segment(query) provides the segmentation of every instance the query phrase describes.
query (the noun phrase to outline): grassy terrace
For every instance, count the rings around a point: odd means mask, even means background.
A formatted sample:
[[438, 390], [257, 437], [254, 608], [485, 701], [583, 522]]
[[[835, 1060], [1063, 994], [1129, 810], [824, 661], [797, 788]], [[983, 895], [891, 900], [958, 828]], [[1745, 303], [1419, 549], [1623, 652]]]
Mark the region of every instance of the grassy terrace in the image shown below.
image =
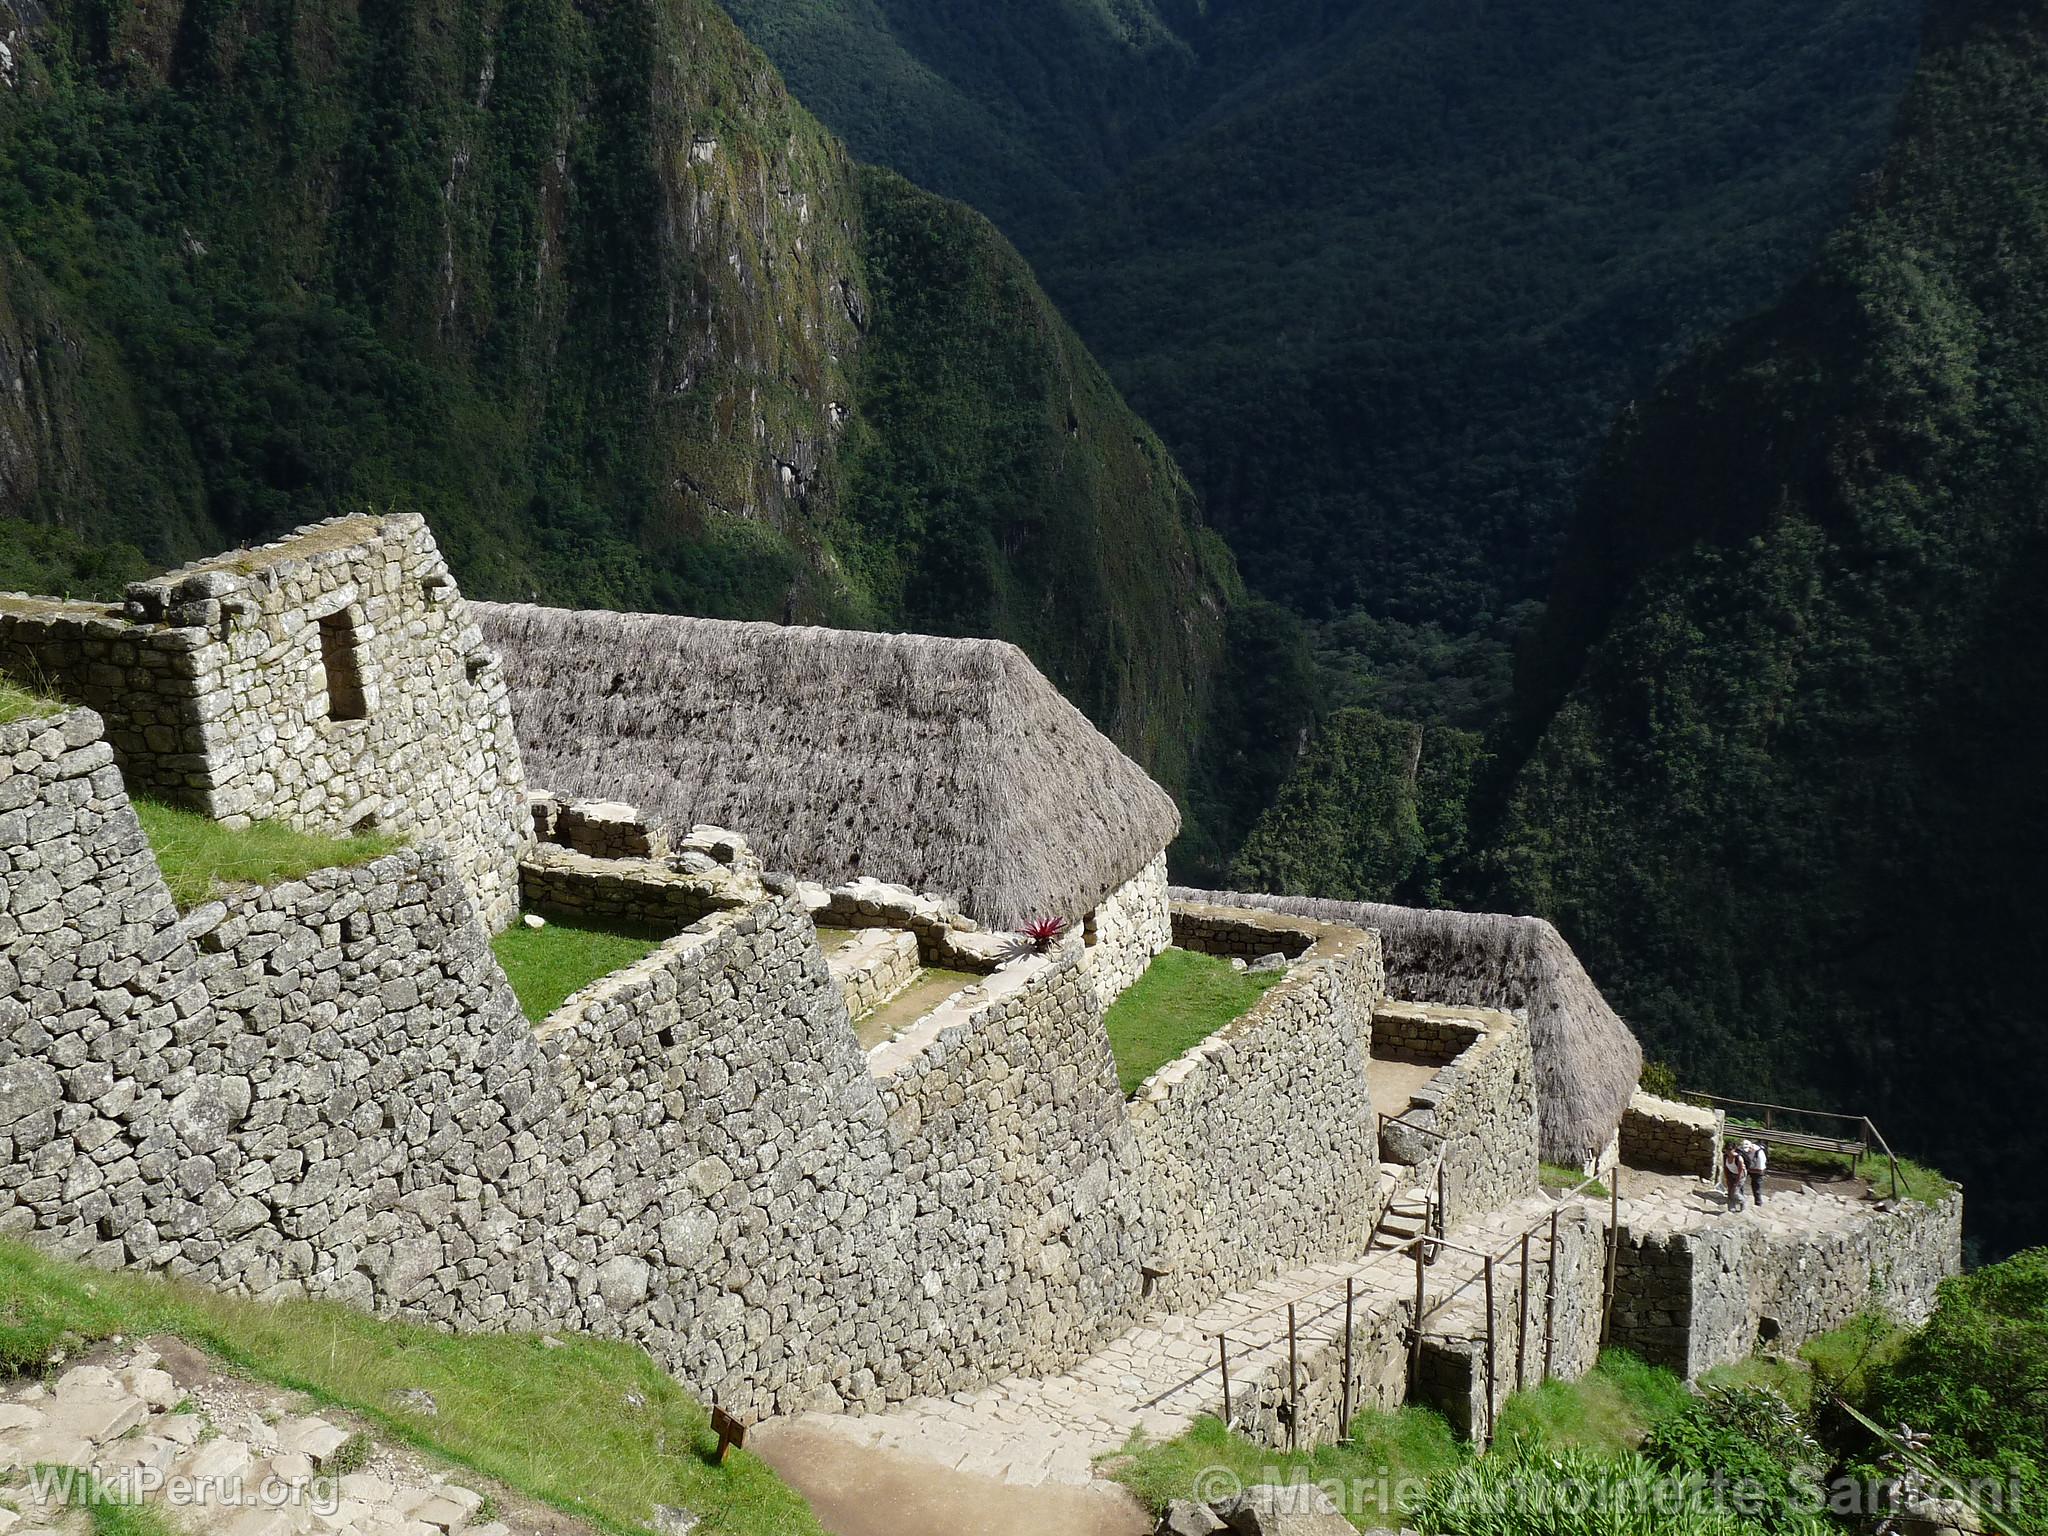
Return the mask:
[[537, 1025], [588, 984], [647, 957], [671, 935], [647, 929], [593, 926], [549, 917], [546, 926], [536, 930], [518, 922], [492, 941], [493, 950], [529, 1019]]
[[1225, 959], [1170, 947], [1155, 958], [1145, 972], [1109, 1009], [1106, 1022], [1123, 1092], [1129, 1097], [1154, 1072], [1249, 1010], [1284, 973], [1253, 975], [1235, 970]]
[[134, 806], [178, 907], [188, 910], [216, 897], [223, 888], [241, 884], [266, 885], [299, 878], [323, 868], [358, 866], [402, 847], [401, 839], [375, 833], [336, 837], [298, 831], [279, 823], [259, 823], [243, 829], [231, 829], [197, 812], [138, 798]]
[[[42, 1373], [59, 1351], [115, 1336], [172, 1334], [247, 1374], [365, 1416], [384, 1437], [477, 1472], [609, 1532], [641, 1534], [661, 1503], [703, 1514], [703, 1530], [733, 1536], [819, 1536], [809, 1508], [754, 1456], [736, 1451], [721, 1469], [707, 1459], [715, 1445], [704, 1409], [637, 1347], [568, 1336], [553, 1348], [534, 1335], [455, 1336], [318, 1302], [258, 1303], [132, 1272], [100, 1273], [54, 1261], [18, 1243], [0, 1241], [0, 1369], [11, 1375]], [[127, 1509], [97, 1527], [102, 1536], [140, 1536], [163, 1528]], [[404, 1406], [399, 1395], [414, 1388], [430, 1393], [436, 1410], [429, 1415]]]
[[62, 706], [29, 690], [4, 679], [0, 679], [0, 726], [24, 720], [46, 717], [60, 712]]

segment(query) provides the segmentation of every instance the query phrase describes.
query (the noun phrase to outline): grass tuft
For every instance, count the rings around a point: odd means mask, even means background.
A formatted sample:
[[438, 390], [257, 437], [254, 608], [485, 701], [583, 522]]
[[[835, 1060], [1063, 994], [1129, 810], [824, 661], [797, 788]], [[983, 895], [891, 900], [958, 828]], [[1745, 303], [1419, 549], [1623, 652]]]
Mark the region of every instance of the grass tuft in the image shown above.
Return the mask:
[[1605, 1183], [1597, 1179], [1588, 1182], [1586, 1174], [1579, 1169], [1568, 1166], [1544, 1162], [1539, 1164], [1539, 1183], [1546, 1189], [1573, 1190], [1585, 1185], [1583, 1193], [1590, 1197], [1607, 1198], [1609, 1191]]
[[0, 725], [12, 724], [24, 720], [46, 718], [61, 712], [63, 705], [5, 679], [0, 679]]
[[1163, 1511], [1173, 1500], [1197, 1498], [1203, 1489], [1218, 1486], [1208, 1469], [1224, 1466], [1244, 1487], [1260, 1483], [1339, 1485], [1349, 1490], [1346, 1512], [1360, 1527], [1398, 1524], [1428, 1478], [1466, 1464], [1472, 1453], [1438, 1413], [1410, 1406], [1391, 1413], [1362, 1412], [1354, 1418], [1350, 1440], [1304, 1452], [1281, 1452], [1229, 1432], [1216, 1417], [1203, 1417], [1173, 1441], [1135, 1446], [1106, 1469], [1153, 1511]]
[[[640, 1348], [568, 1335], [552, 1343], [534, 1335], [453, 1335], [320, 1302], [266, 1303], [224, 1296], [158, 1276], [127, 1272], [101, 1273], [53, 1259], [19, 1243], [0, 1241], [0, 1357], [16, 1369], [45, 1370], [55, 1352], [111, 1337], [171, 1334], [252, 1376], [363, 1416], [386, 1438], [466, 1468], [609, 1532], [641, 1536], [659, 1504], [691, 1509], [719, 1536], [820, 1536], [809, 1508], [756, 1457], [739, 1451], [717, 1466], [707, 1413]], [[416, 1389], [432, 1395], [433, 1415], [405, 1408], [398, 1395]], [[158, 1527], [130, 1524], [97, 1527], [109, 1536], [160, 1536]], [[127, 1519], [141, 1512], [115, 1506], [108, 1518]]]
[[133, 804], [177, 905], [186, 911], [216, 897], [224, 888], [240, 885], [265, 886], [302, 877], [320, 869], [361, 865], [398, 849], [403, 841], [387, 834], [371, 833], [339, 837], [299, 831], [280, 823], [264, 822], [240, 829], [230, 828], [200, 813], [139, 797]]
[[1553, 1381], [1512, 1395], [1502, 1407], [1497, 1438], [1504, 1445], [1517, 1444], [1552, 1450], [1575, 1448], [1615, 1455], [1634, 1449], [1654, 1426], [1680, 1411], [1692, 1398], [1684, 1379], [1666, 1369], [1646, 1364], [1625, 1350], [1604, 1351], [1591, 1374], [1576, 1382]]
[[531, 1023], [541, 1023], [573, 995], [596, 980], [646, 957], [671, 935], [629, 926], [599, 927], [552, 918], [538, 931], [517, 922], [493, 940], [492, 948]]
[[1284, 972], [1256, 975], [1236, 971], [1226, 959], [1171, 947], [1154, 958], [1143, 975], [1112, 1004], [1105, 1018], [1123, 1092], [1129, 1097], [1153, 1073], [1249, 1010], [1270, 986], [1284, 978]]

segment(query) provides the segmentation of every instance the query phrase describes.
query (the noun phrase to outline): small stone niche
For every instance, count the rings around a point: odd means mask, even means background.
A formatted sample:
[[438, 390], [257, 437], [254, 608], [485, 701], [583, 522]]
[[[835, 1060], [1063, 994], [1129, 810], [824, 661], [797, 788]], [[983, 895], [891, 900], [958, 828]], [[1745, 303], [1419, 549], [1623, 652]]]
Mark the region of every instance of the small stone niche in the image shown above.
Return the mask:
[[368, 700], [361, 662], [359, 635], [347, 608], [319, 617], [318, 623], [320, 650], [328, 703], [328, 719], [336, 721], [362, 720], [368, 718]]

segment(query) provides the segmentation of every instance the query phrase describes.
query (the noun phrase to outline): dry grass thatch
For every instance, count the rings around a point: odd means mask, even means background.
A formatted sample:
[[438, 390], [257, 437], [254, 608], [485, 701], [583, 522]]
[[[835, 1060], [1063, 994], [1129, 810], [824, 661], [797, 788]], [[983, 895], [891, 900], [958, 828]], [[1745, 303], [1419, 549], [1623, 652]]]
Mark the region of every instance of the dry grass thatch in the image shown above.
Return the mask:
[[1569, 946], [1550, 923], [1535, 918], [1420, 909], [1299, 897], [1174, 889], [1174, 898], [1265, 909], [1375, 929], [1382, 935], [1390, 995], [1413, 1001], [1519, 1010], [1528, 1018], [1540, 1097], [1542, 1156], [1553, 1163], [1578, 1164], [1598, 1154], [1616, 1129], [1641, 1073], [1642, 1051], [1631, 1031], [1605, 1000]]
[[1173, 801], [1065, 700], [1015, 646], [1005, 643], [479, 603], [470, 605], [486, 638], [501, 654], [529, 782], [566, 796], [625, 799], [680, 827], [707, 822], [744, 833], [769, 863], [829, 883], [866, 875], [953, 897], [985, 925], [1013, 928], [1040, 916], [1079, 918], [1158, 855], [1179, 829]]

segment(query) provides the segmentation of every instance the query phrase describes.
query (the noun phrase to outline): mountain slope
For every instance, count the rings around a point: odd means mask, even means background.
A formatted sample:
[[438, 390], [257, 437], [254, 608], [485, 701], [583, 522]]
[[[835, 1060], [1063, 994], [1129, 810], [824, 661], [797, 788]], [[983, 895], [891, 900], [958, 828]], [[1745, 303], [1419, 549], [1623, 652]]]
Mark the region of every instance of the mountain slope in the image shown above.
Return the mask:
[[[0, 36], [12, 39], [0, 97], [0, 489], [2, 573], [83, 586], [366, 503], [425, 511], [477, 595], [1003, 635], [1023, 642], [1055, 680], [1172, 784], [1182, 777], [1236, 579], [1170, 458], [1120, 400], [1007, 244], [966, 211], [860, 170], [709, 0], [369, 0], [191, 0], [166, 8], [0, 2]], [[925, 555], [962, 579], [919, 589], [901, 574]], [[935, 325], [933, 315], [971, 311], [977, 326]]]
[[1540, 596], [1583, 472], [1616, 408], [1701, 337], [1770, 300], [1801, 271], [1880, 148], [1914, 52], [1919, 0], [1743, 0], [1712, 8], [1671, 0], [1567, 0], [1543, 7], [1412, 0], [1054, 0], [972, 7], [949, 0], [735, 0], [735, 14], [854, 149], [977, 204], [1017, 240], [1096, 354], [1179, 456], [1256, 589], [1318, 620], [1356, 612], [1480, 637], [1514, 600]]
[[1941, 0], [1889, 160], [1866, 201], [1785, 301], [1682, 368], [1617, 431], [1567, 557], [1544, 636], [1519, 684], [1524, 731], [1496, 834], [1505, 899], [1555, 918], [1654, 1054], [1670, 1058], [1689, 1082], [1758, 1097], [1852, 1107], [1969, 1182], [1973, 1226], [1999, 1247], [2048, 1233], [2048, 1198], [2028, 1173], [2048, 1148], [2037, 1107], [2048, 1090], [2048, 1013], [2038, 995], [2048, 818], [2038, 792], [2048, 647], [2034, 615], [2048, 560], [2048, 7], [2035, 0]]

